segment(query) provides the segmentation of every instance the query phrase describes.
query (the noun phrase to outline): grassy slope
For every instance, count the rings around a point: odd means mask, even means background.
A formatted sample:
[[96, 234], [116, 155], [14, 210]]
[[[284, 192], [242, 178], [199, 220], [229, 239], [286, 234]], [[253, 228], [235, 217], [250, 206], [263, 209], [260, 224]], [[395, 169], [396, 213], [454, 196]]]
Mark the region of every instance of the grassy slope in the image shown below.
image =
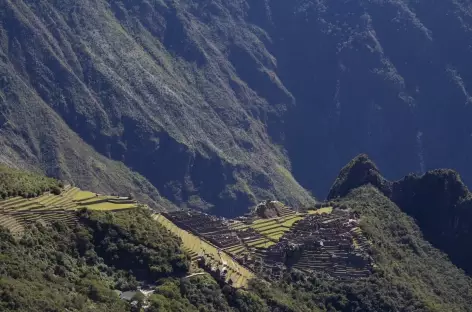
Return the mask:
[[400, 207], [403, 211], [415, 219], [426, 239], [436, 247], [448, 254], [454, 264], [463, 269], [468, 273], [472, 271], [471, 265], [472, 253], [462, 248], [471, 240], [470, 227], [472, 216], [472, 194], [462, 180], [458, 173], [452, 170], [443, 169], [430, 171], [423, 175], [411, 174], [400, 180], [392, 182], [383, 178], [378, 168], [366, 155], [359, 155], [343, 168], [331, 189], [328, 198], [342, 197], [348, 194], [350, 190], [367, 184], [373, 185]]
[[[91, 211], [81, 210], [78, 214], [80, 222], [71, 228], [62, 222], [54, 222], [48, 225], [37, 223], [26, 225], [21, 238], [14, 238], [8, 230], [0, 226], [0, 310], [5, 312], [16, 311], [136, 311], [118, 297], [114, 290], [134, 290], [142, 282], [153, 283], [160, 281], [155, 293], [150, 299], [151, 306], [149, 311], [222, 311], [232, 311], [230, 304], [236, 307], [242, 304], [250, 310], [262, 300], [246, 302], [246, 292], [227, 290], [224, 295], [221, 288], [210, 276], [197, 277], [183, 280], [178, 279], [190, 274], [188, 259], [182, 250], [180, 240], [153, 220], [149, 210], [137, 208], [126, 211], [112, 212]], [[34, 194], [59, 187], [60, 183], [56, 180], [32, 173], [0, 166], [0, 194], [14, 195], [19, 194]], [[55, 198], [52, 196], [42, 196], [37, 199], [43, 198]]]
[[220, 286], [210, 275], [181, 278], [188, 275], [188, 262], [180, 247], [180, 240], [151, 219], [149, 211], [136, 209], [130, 211], [109, 213], [99, 212], [82, 212], [81, 219], [82, 223], [71, 229], [58, 222], [47, 228], [37, 224], [27, 228], [21, 240], [15, 240], [9, 232], [0, 227], [0, 247], [2, 251], [0, 258], [0, 310], [7, 312], [19, 311], [23, 312], [36, 311], [79, 311], [83, 312], [102, 311], [137, 311], [118, 298], [114, 290], [134, 290], [141, 282], [156, 283], [155, 294], [150, 296], [150, 312], [201, 311], [269, 311], [266, 302], [256, 295], [242, 290], [234, 290]]
[[[2, 296], [0, 307], [2, 311], [63, 311], [67, 309], [75, 311], [129, 311], [129, 307], [117, 297], [111, 288], [125, 289], [136, 287], [136, 278], [141, 279], [161, 277], [186, 271], [185, 258], [179, 248], [179, 241], [154, 223], [144, 211], [137, 209], [131, 212], [110, 214], [96, 212], [82, 215], [82, 220], [87, 226], [79, 225], [74, 230], [59, 224], [46, 228], [39, 225], [29, 227], [19, 242], [14, 240], [1, 228], [2, 244], [0, 292]], [[130, 269], [134, 270], [133, 277], [127, 273]], [[115, 245], [117, 239], [125, 245]]]

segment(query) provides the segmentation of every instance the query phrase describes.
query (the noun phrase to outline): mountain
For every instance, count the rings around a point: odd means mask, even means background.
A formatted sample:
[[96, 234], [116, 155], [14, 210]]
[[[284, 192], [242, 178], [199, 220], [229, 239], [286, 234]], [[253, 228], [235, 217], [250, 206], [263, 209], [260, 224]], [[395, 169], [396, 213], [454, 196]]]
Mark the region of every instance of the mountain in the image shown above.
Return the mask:
[[[335, 205], [349, 209], [360, 217], [360, 227], [368, 239], [370, 254], [375, 264], [372, 273], [368, 277], [346, 280], [330, 278], [320, 272], [302, 272], [295, 269], [287, 271], [278, 279], [270, 279], [262, 274], [253, 277], [245, 289], [231, 287], [207, 272], [197, 268], [183, 241], [153, 218], [149, 209], [133, 208], [111, 211], [81, 209], [74, 212], [75, 217], [67, 222], [47, 217], [40, 217], [25, 224], [20, 233], [13, 234], [9, 229], [15, 225], [0, 215], [0, 247], [2, 251], [0, 259], [0, 310], [8, 312], [21, 311], [110, 311], [137, 312], [144, 306], [148, 312], [158, 311], [171, 312], [181, 311], [292, 312], [318, 311], [347, 312], [402, 311], [427, 312], [452, 311], [456, 312], [469, 311], [472, 303], [472, 279], [451, 263], [446, 255], [431, 245], [425, 238], [416, 222], [373, 185], [353, 186], [346, 195], [332, 200]], [[33, 174], [2, 168], [2, 175], [11, 177], [0, 185], [0, 192], [8, 195], [8, 201], [1, 201], [2, 211], [14, 211], [40, 215], [47, 208], [27, 209], [18, 197], [10, 197], [37, 189], [38, 193], [59, 188], [57, 198], [68, 196], [58, 181]], [[54, 205], [46, 204], [49, 214], [61, 214], [60, 209]], [[141, 293], [136, 289], [144, 289], [148, 295]]]
[[411, 174], [398, 181], [391, 182], [382, 177], [378, 168], [366, 155], [360, 155], [342, 169], [329, 194], [329, 198], [332, 199], [346, 196], [351, 190], [366, 185], [373, 185], [406, 213], [415, 219], [426, 239], [438, 248], [447, 253], [453, 263], [465, 270], [469, 275], [472, 271], [472, 254], [466, 247], [471, 240], [472, 210], [472, 194], [462, 181], [458, 173], [452, 170], [434, 170], [422, 175]]
[[[313, 198], [291, 177], [288, 157], [269, 135], [270, 129], [283, 122], [279, 117], [293, 102], [293, 97], [281, 85], [274, 73], [275, 61], [262, 43], [266, 34], [250, 25], [242, 26], [244, 11], [236, 4], [147, 1], [86, 1], [78, 4], [74, 1], [23, 1], [18, 3], [2, 2], [2, 64], [4, 80], [2, 87], [4, 162], [23, 163], [36, 166], [57, 177], [70, 179], [84, 187], [100, 189], [102, 184], [114, 190], [122, 180], [133, 190], [145, 183], [148, 189], [145, 193], [160, 191], [161, 195], [177, 204], [203, 209], [219, 208], [222, 214], [234, 215], [259, 199], [276, 196], [292, 203], [311, 203]], [[267, 92], [281, 101], [272, 106], [246, 84], [237, 73], [245, 68], [260, 75], [267, 86]], [[282, 135], [278, 129], [273, 131], [275, 139]], [[138, 173], [146, 179], [135, 180], [134, 173]], [[229, 59], [234, 59], [241, 63], [233, 65]]]
[[471, 12], [467, 2], [448, 0], [430, 4], [416, 1], [396, 0], [295, 1], [159, 0], [82, 1], [22, 0], [0, 2], [0, 46], [1, 162], [54, 176], [97, 191], [141, 194], [142, 198], [162, 210], [189, 207], [227, 216], [238, 216], [260, 200], [277, 199], [294, 206], [313, 204], [313, 195], [324, 198], [339, 169], [358, 153], [367, 152], [385, 171], [386, 178], [397, 179], [407, 172], [423, 172], [440, 167], [452, 168], [462, 172], [466, 183], [471, 181], [467, 163], [472, 153], [468, 62], [471, 52]]
[[[472, 301], [470, 234], [472, 197], [466, 185], [472, 183], [469, 162], [472, 155], [470, 74], [472, 10], [468, 1], [351, 0], [333, 1], [307, 0], [16, 0], [1, 0], [0, 11], [0, 162], [14, 168], [0, 167], [0, 195], [3, 200], [0, 227], [0, 311], [136, 311], [145, 301], [138, 293], [135, 306], [120, 299], [118, 294], [148, 286], [153, 292], [146, 302], [150, 311], [469, 311]], [[328, 193], [330, 203], [359, 216], [359, 227], [369, 244], [369, 276], [344, 282], [318, 272], [307, 273], [290, 268], [276, 279], [257, 274], [244, 289], [233, 288], [209, 274], [193, 275], [195, 264], [183, 241], [155, 221], [150, 211], [141, 207], [122, 211], [77, 211], [72, 198], [72, 208], [40, 203], [44, 191], [56, 194], [45, 199], [57, 202], [67, 183], [95, 192], [120, 195], [134, 203], [133, 196], [159, 212], [190, 208], [229, 218], [241, 216], [262, 200], [276, 200], [303, 212]], [[288, 212], [283, 204], [263, 222]], [[14, 196], [34, 197], [34, 210], [28, 201]], [[369, 153], [355, 158], [337, 175], [343, 165], [360, 153]], [[329, 255], [329, 261], [345, 261]], [[26, 213], [32, 218], [16, 220]]]

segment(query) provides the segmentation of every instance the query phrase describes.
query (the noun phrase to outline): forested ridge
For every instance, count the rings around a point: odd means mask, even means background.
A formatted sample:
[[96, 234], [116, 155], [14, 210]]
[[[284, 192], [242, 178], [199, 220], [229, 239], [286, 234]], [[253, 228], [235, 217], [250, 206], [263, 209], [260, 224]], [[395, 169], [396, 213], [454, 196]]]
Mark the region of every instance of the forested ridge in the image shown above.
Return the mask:
[[458, 173], [452, 170], [435, 170], [428, 172], [423, 175], [411, 174], [397, 181], [389, 181], [382, 176], [380, 171], [367, 155], [359, 155], [342, 169], [329, 194], [329, 198], [345, 197], [352, 189], [371, 184], [397, 205], [406, 213], [415, 219], [426, 239], [434, 245], [448, 254], [453, 263], [465, 270], [469, 275], [472, 269], [470, 264], [472, 257], [468, 249], [464, 249], [470, 239], [470, 229], [472, 222], [472, 195]]

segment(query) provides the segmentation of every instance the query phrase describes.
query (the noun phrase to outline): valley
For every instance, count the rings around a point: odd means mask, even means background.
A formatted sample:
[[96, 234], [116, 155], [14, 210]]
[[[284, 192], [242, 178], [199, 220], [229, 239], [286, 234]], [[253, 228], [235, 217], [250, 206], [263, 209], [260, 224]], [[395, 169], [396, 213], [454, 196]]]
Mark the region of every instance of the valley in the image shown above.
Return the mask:
[[11, 312], [380, 312], [470, 312], [472, 303], [472, 194], [468, 186], [472, 181], [472, 92], [472, 6], [465, 0], [420, 1], [399, 0], [0, 0], [0, 311]]
[[470, 10], [464, 3], [448, 0], [436, 4], [433, 10], [424, 4], [402, 0], [375, 1], [361, 0], [326, 3], [322, 1], [239, 1], [213, 0], [203, 1], [137, 0], [65, 2], [21, 0], [1, 2], [0, 51], [0, 104], [3, 113], [0, 119], [1, 163], [42, 173], [72, 182], [79, 187], [101, 193], [136, 193], [146, 203], [158, 206], [160, 210], [190, 208], [229, 218], [245, 214], [247, 208], [269, 198], [294, 206], [315, 204], [314, 197], [324, 201], [330, 185], [343, 165], [360, 153], [367, 153], [383, 168], [385, 177], [395, 180], [410, 172], [424, 173], [429, 169], [450, 168], [461, 171], [465, 183], [470, 182], [468, 160], [472, 150], [469, 96], [471, 77], [467, 70], [470, 56]]

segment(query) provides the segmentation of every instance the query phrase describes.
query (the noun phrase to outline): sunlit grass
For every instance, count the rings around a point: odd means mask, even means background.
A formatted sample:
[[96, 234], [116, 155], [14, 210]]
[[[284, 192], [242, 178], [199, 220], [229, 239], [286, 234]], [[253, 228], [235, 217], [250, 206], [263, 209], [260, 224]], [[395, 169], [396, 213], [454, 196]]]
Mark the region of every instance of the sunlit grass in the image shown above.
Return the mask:
[[285, 227], [289, 227], [289, 228], [293, 226], [296, 222], [303, 219], [303, 217], [296, 217], [294, 218], [293, 218], [282, 223], [281, 225]]
[[333, 207], [324, 207], [326, 208], [322, 208], [315, 210], [310, 210], [309, 209], [308, 214], [321, 214], [325, 213], [329, 214], [332, 213]]
[[102, 203], [87, 205], [85, 206], [91, 210], [113, 210], [130, 209], [135, 208], [138, 206], [135, 204], [121, 204], [105, 202], [103, 203]]
[[78, 201], [80, 201], [86, 199], [91, 198], [97, 195], [95, 193], [88, 191], [84, 191], [80, 190], [73, 198], [73, 200]]
[[[152, 217], [159, 223], [176, 235], [180, 237], [183, 243], [184, 247], [198, 254], [204, 254], [209, 257], [216, 260], [219, 264], [224, 264], [234, 272], [237, 272], [237, 283], [232, 285], [235, 287], [247, 287], [248, 283], [248, 280], [252, 278], [254, 274], [235, 260], [225, 251], [218, 252], [218, 248], [204, 240], [178, 227], [165, 217], [159, 214], [156, 214]], [[237, 252], [244, 251], [241, 250]]]
[[254, 245], [251, 247], [260, 248], [268, 248], [274, 245], [275, 245], [275, 243], [271, 241], [267, 241], [269, 242], [265, 242], [258, 244]]

